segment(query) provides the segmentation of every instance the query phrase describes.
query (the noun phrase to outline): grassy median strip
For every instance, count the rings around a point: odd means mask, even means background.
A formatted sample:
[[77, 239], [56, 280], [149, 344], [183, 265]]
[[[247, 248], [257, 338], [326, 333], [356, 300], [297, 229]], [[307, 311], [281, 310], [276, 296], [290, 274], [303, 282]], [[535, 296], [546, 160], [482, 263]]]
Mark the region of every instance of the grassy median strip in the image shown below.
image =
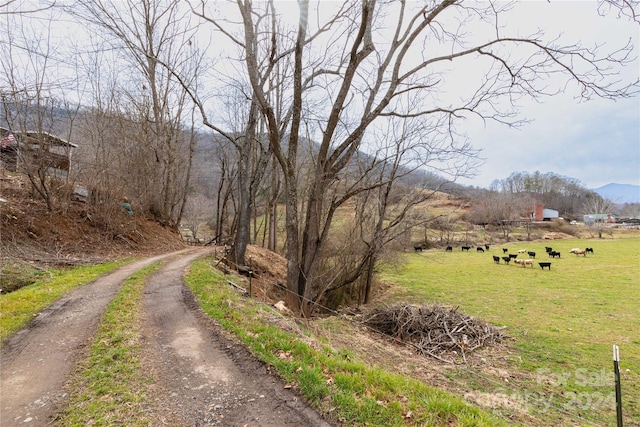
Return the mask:
[[275, 368], [283, 379], [329, 418], [350, 426], [371, 425], [397, 426], [418, 425], [441, 426], [499, 426], [507, 424], [493, 415], [467, 404], [461, 399], [406, 377], [388, 372], [359, 362], [345, 350], [335, 350], [317, 343], [307, 343], [294, 333], [284, 331], [276, 325], [269, 324], [265, 319], [277, 316], [270, 308], [256, 301], [244, 299], [225, 284], [225, 279], [220, 272], [212, 268], [208, 259], [200, 259], [193, 263], [186, 278], [187, 285], [194, 291], [203, 310], [242, 340], [255, 355]]
[[133, 427], [151, 425], [151, 421], [145, 413], [143, 406], [147, 400], [145, 389], [152, 380], [142, 373], [140, 357], [140, 327], [144, 289], [147, 278], [163, 264], [159, 263], [145, 268], [137, 272], [124, 282], [118, 294], [106, 309], [103, 318], [87, 359], [80, 363], [70, 385], [68, 408], [61, 413], [56, 421], [56, 425], [73, 426], [100, 425], [125, 425]]
[[0, 295], [0, 341], [4, 340], [21, 328], [37, 314], [73, 288], [89, 283], [106, 273], [123, 265], [128, 261], [119, 261], [104, 264], [74, 268], [69, 270], [61, 269], [49, 269], [36, 283], [7, 294]]

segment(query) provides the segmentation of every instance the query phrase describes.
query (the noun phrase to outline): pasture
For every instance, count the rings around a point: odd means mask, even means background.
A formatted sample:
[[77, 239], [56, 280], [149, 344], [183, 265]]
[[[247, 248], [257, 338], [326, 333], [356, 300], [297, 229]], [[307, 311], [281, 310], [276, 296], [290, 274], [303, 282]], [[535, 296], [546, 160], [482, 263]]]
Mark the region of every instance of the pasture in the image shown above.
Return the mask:
[[[485, 252], [463, 251], [457, 245], [450, 253], [442, 249], [424, 251], [405, 255], [405, 263], [398, 267], [387, 267], [382, 276], [385, 281], [396, 284], [392, 291], [392, 299], [412, 303], [441, 303], [457, 306], [465, 313], [483, 319], [496, 326], [506, 326], [506, 333], [515, 339], [511, 346], [495, 360], [502, 358], [509, 374], [491, 375], [488, 369], [479, 375], [476, 369], [459, 370], [451, 375], [464, 386], [487, 393], [497, 394], [526, 407], [528, 413], [537, 419], [572, 418], [580, 425], [615, 424], [615, 400], [613, 375], [612, 344], [620, 347], [623, 403], [625, 422], [640, 423], [640, 238], [634, 238], [550, 240], [527, 242], [515, 242], [493, 246]], [[531, 258], [526, 252], [532, 251], [537, 254], [532, 267], [503, 262], [502, 256], [517, 253], [525, 249], [517, 258]], [[595, 253], [575, 256], [570, 249], [592, 247]], [[558, 258], [549, 258], [544, 247], [549, 246], [562, 255]], [[551, 269], [541, 269], [537, 262], [551, 262]], [[501, 257], [498, 265], [493, 256]]]

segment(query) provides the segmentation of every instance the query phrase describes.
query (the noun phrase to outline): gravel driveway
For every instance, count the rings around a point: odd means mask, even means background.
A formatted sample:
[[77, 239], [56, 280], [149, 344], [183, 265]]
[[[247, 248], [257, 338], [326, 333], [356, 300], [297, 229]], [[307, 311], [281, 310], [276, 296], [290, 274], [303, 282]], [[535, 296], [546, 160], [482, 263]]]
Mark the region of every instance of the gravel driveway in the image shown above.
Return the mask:
[[269, 372], [266, 366], [254, 358], [244, 347], [225, 335], [218, 325], [202, 313], [182, 279], [186, 268], [197, 258], [206, 254], [208, 249], [188, 249], [138, 261], [123, 267], [91, 283], [75, 289], [43, 311], [26, 327], [7, 341], [0, 352], [0, 423], [2, 427], [31, 425], [42, 426], [61, 408], [65, 401], [64, 386], [66, 380], [90, 344], [105, 308], [117, 293], [122, 282], [138, 270], [166, 257], [169, 261], [150, 278], [145, 293], [142, 333], [144, 346], [143, 366], [156, 381], [149, 391], [152, 401], [150, 410], [158, 425], [187, 426], [330, 426], [319, 415]]

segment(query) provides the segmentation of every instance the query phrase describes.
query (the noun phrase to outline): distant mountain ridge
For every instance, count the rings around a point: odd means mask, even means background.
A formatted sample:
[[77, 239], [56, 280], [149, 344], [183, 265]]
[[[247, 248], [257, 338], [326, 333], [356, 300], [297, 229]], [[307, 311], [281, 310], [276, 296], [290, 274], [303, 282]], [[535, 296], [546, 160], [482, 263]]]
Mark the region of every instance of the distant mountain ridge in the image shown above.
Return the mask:
[[624, 184], [611, 183], [592, 190], [601, 196], [617, 204], [630, 203], [640, 203], [640, 185]]

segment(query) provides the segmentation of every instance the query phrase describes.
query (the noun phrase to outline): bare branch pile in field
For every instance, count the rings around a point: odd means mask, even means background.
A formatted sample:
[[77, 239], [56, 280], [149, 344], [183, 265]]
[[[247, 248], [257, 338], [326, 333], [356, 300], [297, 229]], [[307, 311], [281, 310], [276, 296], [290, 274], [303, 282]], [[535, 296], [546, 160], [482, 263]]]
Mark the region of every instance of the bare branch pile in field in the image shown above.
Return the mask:
[[455, 360], [461, 357], [466, 363], [466, 354], [479, 348], [501, 342], [507, 338], [500, 328], [490, 325], [482, 320], [476, 319], [459, 312], [457, 307], [447, 307], [439, 305], [419, 305], [397, 304], [392, 306], [377, 308], [364, 315], [364, 323], [379, 332], [415, 346], [419, 353], [428, 355], [443, 361], [455, 363], [447, 358], [453, 356]]

